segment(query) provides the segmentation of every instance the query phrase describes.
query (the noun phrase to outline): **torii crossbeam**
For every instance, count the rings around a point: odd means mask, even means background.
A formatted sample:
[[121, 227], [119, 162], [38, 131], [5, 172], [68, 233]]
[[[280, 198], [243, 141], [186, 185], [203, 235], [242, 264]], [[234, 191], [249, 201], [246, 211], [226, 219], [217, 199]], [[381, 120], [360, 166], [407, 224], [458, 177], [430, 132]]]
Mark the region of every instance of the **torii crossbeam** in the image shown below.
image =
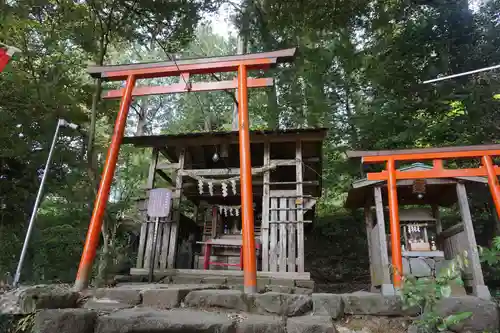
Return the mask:
[[[252, 293], [256, 291], [256, 264], [254, 230], [254, 219], [252, 203], [253, 194], [252, 188], [247, 88], [270, 86], [274, 83], [271, 78], [248, 78], [247, 74], [248, 70], [267, 70], [278, 63], [292, 61], [296, 52], [295, 48], [270, 52], [231, 56], [179, 60], [174, 61], [108, 66], [92, 66], [88, 68], [89, 75], [109, 81], [126, 81], [125, 88], [104, 92], [103, 98], [122, 98], [106, 160], [104, 165], [100, 184], [95, 203], [75, 283], [75, 289], [82, 290], [87, 287], [100, 236], [102, 221], [109, 195], [111, 185], [123, 136], [130, 104], [134, 96], [233, 89], [238, 89], [238, 114], [241, 189], [242, 223], [243, 234], [244, 282], [245, 292]], [[190, 76], [201, 74], [213, 74], [222, 72], [238, 72], [237, 80], [198, 83], [190, 81]], [[179, 83], [165, 86], [143, 87], [136, 87], [136, 80], [164, 77], [179, 76]]]
[[[367, 174], [367, 180], [387, 180], [390, 223], [391, 243], [394, 287], [399, 288], [401, 284], [401, 278], [403, 273], [400, 233], [400, 227], [398, 201], [396, 187], [397, 180], [406, 179], [424, 179], [441, 178], [483, 176], [487, 177], [490, 190], [499, 218], [500, 216], [500, 187], [498, 179], [500, 168], [493, 164], [492, 157], [500, 155], [500, 143], [490, 145], [482, 145], [454, 147], [414, 149], [375, 151], [351, 151], [347, 153], [349, 158], [362, 158], [362, 163], [386, 163], [386, 170]], [[479, 168], [449, 169], [444, 167], [442, 162], [447, 159], [480, 159], [482, 164]], [[396, 162], [430, 161], [434, 162], [432, 170], [412, 171], [402, 171], [396, 170]]]

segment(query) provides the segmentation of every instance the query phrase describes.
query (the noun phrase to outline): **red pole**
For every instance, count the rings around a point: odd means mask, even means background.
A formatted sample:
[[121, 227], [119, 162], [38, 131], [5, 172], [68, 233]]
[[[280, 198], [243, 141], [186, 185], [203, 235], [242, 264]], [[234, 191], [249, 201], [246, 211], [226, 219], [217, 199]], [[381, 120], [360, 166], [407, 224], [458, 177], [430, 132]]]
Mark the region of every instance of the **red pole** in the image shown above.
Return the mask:
[[395, 288], [399, 288], [401, 285], [401, 278], [403, 273], [402, 266], [401, 241], [400, 240], [400, 229], [399, 212], [397, 194], [397, 186], [395, 162], [393, 158], [387, 161], [387, 170], [389, 174], [388, 181], [388, 196], [390, 220], [391, 243], [392, 255], [392, 263], [394, 271], [393, 274], [393, 283]]
[[497, 214], [500, 218], [500, 194], [499, 183], [494, 167], [492, 160], [490, 156], [483, 156], [482, 161], [486, 169], [488, 178], [488, 182], [491, 194], [496, 208]]
[[257, 291], [256, 278], [256, 260], [254, 230], [253, 196], [252, 185], [251, 162], [249, 128], [247, 85], [247, 70], [245, 65], [240, 65], [238, 69], [238, 117], [239, 139], [241, 190], [242, 222], [242, 229], [244, 283], [244, 291], [247, 293], [254, 293]]
[[122, 98], [111, 141], [106, 160], [104, 165], [100, 184], [95, 203], [79, 267], [75, 283], [75, 289], [81, 291], [87, 287], [89, 278], [92, 270], [93, 261], [95, 257], [97, 247], [99, 243], [103, 216], [104, 215], [115, 170], [120, 147], [123, 138], [127, 117], [132, 99], [132, 92], [135, 85], [135, 76], [132, 75], [127, 78], [125, 90]]

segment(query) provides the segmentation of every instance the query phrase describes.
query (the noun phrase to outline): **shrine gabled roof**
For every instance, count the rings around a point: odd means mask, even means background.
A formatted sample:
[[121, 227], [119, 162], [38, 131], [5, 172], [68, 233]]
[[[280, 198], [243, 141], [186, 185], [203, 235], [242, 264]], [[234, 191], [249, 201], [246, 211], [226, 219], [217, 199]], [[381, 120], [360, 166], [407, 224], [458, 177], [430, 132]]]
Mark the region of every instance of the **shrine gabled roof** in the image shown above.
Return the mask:
[[[487, 185], [487, 179], [484, 177], [452, 177], [454, 178], [425, 179], [428, 185], [428, 193], [424, 195], [424, 199], [419, 199], [412, 193], [410, 185], [413, 183], [413, 180], [397, 180], [398, 192], [398, 199], [401, 204], [437, 204], [443, 206], [449, 206], [456, 202], [455, 184], [459, 181], [463, 181], [473, 183]], [[387, 200], [386, 191], [386, 180], [369, 180], [365, 178], [353, 182], [345, 203], [345, 207], [352, 208], [357, 208], [362, 207], [367, 203], [373, 202], [373, 188], [376, 186], [382, 186], [384, 204]], [[400, 171], [417, 171], [432, 170], [431, 166], [421, 163], [415, 163], [408, 166], [397, 169]]]

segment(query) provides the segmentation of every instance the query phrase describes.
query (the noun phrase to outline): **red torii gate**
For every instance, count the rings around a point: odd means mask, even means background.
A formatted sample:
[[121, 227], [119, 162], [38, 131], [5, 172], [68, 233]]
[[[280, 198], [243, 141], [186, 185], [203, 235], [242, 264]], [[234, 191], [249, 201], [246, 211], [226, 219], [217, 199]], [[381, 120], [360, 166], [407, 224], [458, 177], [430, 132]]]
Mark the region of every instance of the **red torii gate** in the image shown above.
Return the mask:
[[[362, 163], [386, 163], [386, 170], [367, 174], [367, 180], [387, 180], [388, 192], [388, 200], [390, 223], [391, 243], [394, 287], [399, 288], [401, 284], [401, 278], [403, 273], [400, 234], [400, 227], [398, 203], [396, 186], [397, 180], [406, 179], [446, 178], [459, 177], [484, 176], [488, 178], [488, 182], [498, 216], [500, 217], [500, 191], [499, 182], [497, 177], [500, 173], [500, 168], [492, 163], [492, 156], [500, 156], [500, 144], [483, 145], [437, 148], [433, 148], [375, 151], [351, 151], [346, 154], [350, 158], [362, 158]], [[477, 168], [455, 169], [448, 169], [443, 167], [443, 160], [450, 159], [464, 159], [481, 158], [482, 165]], [[414, 171], [402, 171], [396, 170], [396, 162], [404, 162], [427, 161], [433, 160], [433, 166], [432, 170]]]
[[[120, 106], [106, 160], [104, 165], [100, 183], [75, 283], [75, 289], [83, 291], [87, 286], [100, 237], [102, 221], [105, 210], [123, 136], [130, 104], [134, 96], [233, 89], [238, 89], [238, 115], [240, 163], [243, 242], [244, 278], [245, 292], [251, 293], [256, 292], [256, 261], [255, 250], [252, 182], [250, 152], [247, 88], [273, 86], [273, 78], [247, 78], [247, 70], [266, 70], [281, 62], [288, 62], [294, 59], [296, 48], [291, 48], [272, 52], [249, 54], [244, 55], [189, 59], [165, 62], [145, 63], [109, 66], [90, 66], [87, 71], [94, 77], [109, 81], [126, 81], [125, 88], [104, 92], [103, 97], [108, 99], [121, 98]], [[222, 73], [220, 72], [237, 72], [237, 79], [227, 81], [207, 82], [190, 82], [190, 75]], [[179, 83], [165, 86], [141, 87], [136, 87], [136, 80], [164, 77], [179, 76]]]

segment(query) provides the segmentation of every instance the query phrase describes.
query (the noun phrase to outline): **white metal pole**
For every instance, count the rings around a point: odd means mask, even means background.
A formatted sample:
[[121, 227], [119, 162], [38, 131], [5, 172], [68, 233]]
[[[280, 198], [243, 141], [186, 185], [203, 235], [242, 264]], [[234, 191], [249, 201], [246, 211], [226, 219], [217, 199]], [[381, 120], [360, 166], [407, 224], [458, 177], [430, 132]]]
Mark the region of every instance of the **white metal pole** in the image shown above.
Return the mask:
[[467, 75], [481, 72], [495, 69], [500, 68], [500, 64], [496, 65], [478, 69], [461, 73], [451, 75], [433, 79], [429, 80], [423, 82], [424, 84], [437, 82], [453, 78]]
[[14, 287], [17, 287], [19, 281], [23, 263], [26, 255], [30, 237], [33, 229], [34, 223], [37, 213], [38, 208], [41, 200], [44, 186], [54, 151], [58, 136], [60, 127], [65, 126], [75, 129], [77, 129], [78, 125], [66, 122], [64, 119], [59, 119], [56, 128], [51, 146], [40, 185], [29, 223], [23, 246], [13, 282]]

